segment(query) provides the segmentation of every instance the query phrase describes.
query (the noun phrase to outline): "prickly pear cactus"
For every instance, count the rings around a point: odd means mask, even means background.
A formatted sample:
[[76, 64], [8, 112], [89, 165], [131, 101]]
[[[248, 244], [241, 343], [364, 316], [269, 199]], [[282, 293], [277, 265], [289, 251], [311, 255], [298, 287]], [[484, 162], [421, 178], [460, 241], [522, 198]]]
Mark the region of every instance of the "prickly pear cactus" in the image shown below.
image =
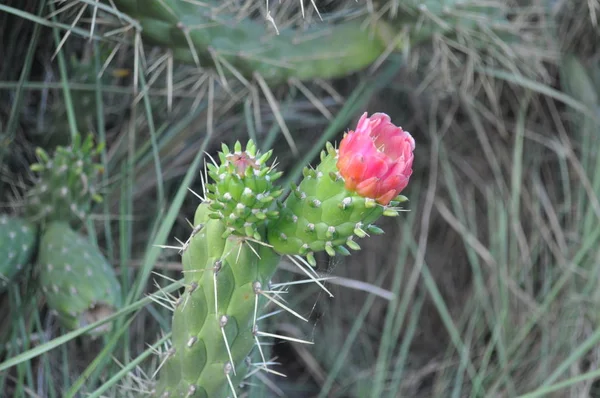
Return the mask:
[[250, 79], [258, 72], [269, 83], [276, 84], [286, 82], [288, 78], [307, 79], [340, 77], [367, 67], [385, 52], [394, 35], [387, 24], [379, 18], [367, 28], [364, 20], [355, 19], [335, 24], [315, 24], [306, 30], [282, 29], [277, 35], [264, 21], [240, 17], [239, 13], [230, 12], [218, 2], [195, 2], [182, 0], [107, 0], [108, 3], [138, 22], [143, 38], [149, 43], [170, 48], [174, 57], [181, 61], [204, 65], [225, 64], [224, 72], [229, 72], [229, 68], [235, 68], [238, 74]]
[[102, 165], [94, 163], [93, 158], [102, 151], [102, 145], [95, 147], [91, 134], [83, 142], [80, 136], [76, 135], [71, 146], [67, 147], [60, 146], [56, 148], [54, 155], [50, 157], [43, 149], [38, 148], [36, 152], [39, 162], [30, 166], [32, 170], [37, 173], [34, 186], [27, 193], [25, 211], [28, 219], [43, 224], [55, 221], [63, 221], [69, 223], [83, 219], [89, 212], [92, 202], [100, 202], [101, 198], [96, 189], [96, 175], [103, 170]]
[[259, 228], [267, 218], [272, 219], [278, 217], [278, 211], [269, 210], [277, 197], [283, 193], [281, 189], [274, 188], [273, 183], [281, 176], [282, 172], [277, 172], [271, 167], [263, 167], [272, 154], [271, 150], [258, 158], [255, 144], [250, 140], [244, 152], [239, 141], [235, 145], [232, 153], [224, 143], [219, 154], [221, 162], [220, 166], [208, 164], [209, 175], [215, 182], [206, 186], [208, 191], [207, 196], [210, 201], [211, 212], [208, 217], [222, 220], [227, 227], [224, 237], [233, 233], [249, 236], [257, 240], [261, 240]]
[[[349, 254], [345, 245], [353, 249], [359, 249], [352, 237], [383, 232], [373, 224], [381, 215], [398, 216], [397, 204], [404, 199], [397, 194], [405, 187], [412, 172], [414, 141], [408, 133], [393, 125], [387, 115], [376, 114], [369, 118], [364, 114], [355, 131], [351, 131], [342, 141], [338, 151], [329, 144], [316, 170], [306, 168], [304, 180], [280, 207], [280, 217], [268, 217], [269, 205], [273, 200], [257, 201], [258, 193], [279, 192], [272, 184], [274, 172], [264, 164], [269, 154], [256, 160], [254, 144], [250, 143], [244, 152], [237, 143], [233, 155], [225, 145], [220, 156], [221, 166], [212, 166], [210, 175], [214, 182], [208, 187], [207, 200], [196, 210], [193, 233], [182, 248], [186, 290], [177, 302], [172, 325], [172, 347], [166, 354], [155, 393], [158, 397], [215, 397], [236, 396], [236, 390], [249, 371], [271, 371], [260, 347], [260, 339], [267, 337], [287, 338], [262, 332], [258, 325], [263, 306], [261, 301], [267, 300], [301, 319], [307, 320], [286, 306], [269, 285], [281, 255], [306, 255], [309, 263], [314, 263], [313, 252], [325, 250], [332, 256], [337, 252]], [[248, 359], [253, 347], [257, 347], [263, 363], [252, 363]], [[260, 213], [265, 213], [265, 217], [255, 217]], [[279, 195], [264, 194], [274, 198]]]
[[5, 286], [28, 264], [35, 249], [36, 233], [36, 227], [25, 220], [17, 217], [12, 217], [4, 214], [0, 216], [0, 288]]
[[[38, 270], [40, 283], [49, 307], [56, 312], [65, 327], [73, 329], [85, 326], [109, 315], [121, 305], [121, 289], [112, 267], [94, 245], [71, 229], [69, 225], [63, 222], [51, 222], [46, 228], [41, 237], [38, 258]], [[110, 324], [106, 324], [91, 332], [92, 335], [101, 333], [110, 329]]]

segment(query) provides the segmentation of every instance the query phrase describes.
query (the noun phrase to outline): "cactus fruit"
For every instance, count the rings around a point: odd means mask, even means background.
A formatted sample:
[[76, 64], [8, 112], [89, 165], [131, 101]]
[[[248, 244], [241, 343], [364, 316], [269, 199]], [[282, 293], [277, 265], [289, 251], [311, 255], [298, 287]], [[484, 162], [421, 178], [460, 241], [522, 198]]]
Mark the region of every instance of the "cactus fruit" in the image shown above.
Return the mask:
[[[51, 222], [41, 236], [38, 258], [38, 267], [39, 279], [49, 307], [56, 311], [62, 324], [68, 328], [73, 329], [85, 326], [109, 315], [121, 305], [121, 289], [113, 269], [104, 257], [94, 245], [71, 229], [69, 225], [63, 222]], [[93, 336], [109, 330], [111, 324], [106, 324], [90, 332]]]
[[[194, 220], [194, 230], [181, 249], [186, 288], [175, 304], [172, 328], [172, 347], [167, 351], [154, 394], [160, 397], [222, 397], [235, 392], [251, 366], [270, 371], [260, 345], [259, 337], [265, 336], [257, 326], [266, 299], [300, 318], [307, 320], [284, 305], [270, 287], [270, 280], [282, 255], [306, 254], [309, 262], [314, 262], [313, 251], [349, 254], [344, 245], [354, 249], [360, 248], [352, 239], [354, 234], [364, 238], [366, 232], [381, 233], [372, 223], [382, 215], [397, 215], [396, 205], [405, 198], [398, 195], [406, 185], [412, 171], [414, 141], [410, 135], [392, 124], [386, 114], [377, 114], [368, 119], [365, 113], [356, 130], [345, 136], [338, 152], [329, 143], [316, 170], [306, 169], [303, 181], [280, 207], [281, 217], [267, 217], [272, 200], [258, 201], [251, 195], [244, 196], [248, 188], [256, 196], [261, 193], [274, 198], [279, 190], [271, 183], [280, 175], [264, 164], [270, 152], [257, 159], [254, 145], [251, 141], [244, 152], [238, 142], [232, 154], [226, 145], [220, 155], [221, 165], [210, 166], [210, 177], [215, 181], [208, 185], [207, 200], [198, 206]], [[248, 358], [254, 346], [258, 347], [263, 363], [252, 364]], [[357, 158], [357, 162], [347, 160], [348, 156]], [[238, 210], [234, 203], [244, 204]], [[255, 216], [264, 212], [264, 218]]]
[[36, 232], [36, 227], [25, 220], [20, 218], [8, 216], [4, 214], [0, 216], [0, 287], [5, 287], [30, 260], [32, 255], [35, 250]]
[[28, 219], [44, 224], [54, 221], [62, 221], [70, 223], [84, 218], [90, 209], [91, 201], [100, 202], [101, 198], [96, 190], [95, 179], [97, 174], [103, 170], [101, 165], [93, 162], [92, 158], [103, 150], [101, 145], [95, 148], [91, 134], [82, 143], [80, 135], [76, 135], [70, 147], [57, 147], [52, 159], [41, 147], [36, 150], [39, 162], [31, 165], [31, 170], [38, 173], [33, 187], [27, 192], [25, 210]]
[[345, 21], [338, 24], [321, 24], [301, 32], [286, 28], [277, 34], [272, 29], [270, 33], [264, 21], [253, 20], [248, 18], [240, 19], [238, 15], [224, 10], [219, 2], [194, 2], [183, 0], [109, 0], [119, 11], [136, 20], [141, 28], [142, 37], [149, 43], [169, 48], [176, 60], [204, 65], [223, 64], [236, 69], [239, 74], [250, 79], [257, 72], [269, 83], [279, 84], [292, 77], [302, 80], [340, 77], [369, 66], [385, 52], [389, 44], [387, 38], [391, 36], [387, 23], [379, 19], [371, 24], [371, 29], [367, 31], [360, 20]]
[[208, 191], [207, 196], [211, 201], [210, 208], [213, 212], [208, 217], [221, 219], [228, 227], [224, 233], [228, 235], [235, 232], [239, 235], [252, 237], [257, 240], [262, 240], [257, 228], [268, 218], [272, 219], [278, 217], [278, 212], [269, 210], [275, 199], [282, 193], [281, 189], [274, 189], [273, 183], [281, 176], [281, 172], [275, 172], [273, 167], [263, 167], [272, 154], [271, 150], [258, 158], [254, 142], [249, 141], [244, 152], [239, 141], [235, 144], [233, 154], [224, 143], [219, 154], [221, 166], [208, 165], [209, 175], [215, 182], [206, 186]]

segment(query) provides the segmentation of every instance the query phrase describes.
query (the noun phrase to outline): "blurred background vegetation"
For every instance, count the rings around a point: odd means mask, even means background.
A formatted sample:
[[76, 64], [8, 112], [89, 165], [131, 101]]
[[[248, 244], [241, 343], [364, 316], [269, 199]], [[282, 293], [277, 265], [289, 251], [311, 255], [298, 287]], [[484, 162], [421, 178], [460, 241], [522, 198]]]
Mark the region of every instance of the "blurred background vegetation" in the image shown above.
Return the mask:
[[[273, 148], [287, 183], [297, 180], [302, 166], [315, 161], [326, 140], [338, 141], [363, 112], [384, 112], [416, 138], [414, 173], [407, 191], [410, 211], [380, 225], [387, 233], [365, 240], [359, 253], [343, 258], [318, 257], [318, 271], [327, 277], [335, 298], [328, 298], [316, 286], [298, 285], [286, 296], [295, 309], [311, 318], [305, 325], [284, 314], [270, 319], [270, 330], [315, 342], [311, 347], [275, 340], [269, 350], [286, 378], [263, 374], [247, 390], [248, 396], [333, 397], [600, 397], [600, 161], [599, 150], [600, 37], [598, 0], [424, 0], [246, 1], [122, 0], [2, 0], [0, 8], [0, 213], [19, 214], [38, 146], [50, 152], [58, 145], [68, 145], [76, 133], [91, 134], [106, 146], [100, 155], [102, 203], [95, 205], [80, 231], [92, 237], [119, 275], [125, 302], [110, 333], [94, 339], [86, 335], [90, 328], [63, 330], [37, 287], [35, 268], [8, 284], [0, 296], [0, 396], [13, 397], [133, 396], [149, 390], [164, 349], [160, 339], [171, 329], [169, 311], [161, 305], [161, 289], [180, 277], [178, 250], [161, 249], [186, 239], [198, 199], [187, 188], [201, 192], [203, 161], [224, 143], [254, 138], [263, 150]], [[277, 280], [296, 279], [295, 267], [283, 262]], [[355, 24], [346, 41], [330, 39], [349, 22]], [[271, 72], [283, 65], [287, 72], [275, 79]], [[278, 50], [263, 54], [274, 41], [280, 40]], [[297, 77], [292, 70], [309, 71]]]

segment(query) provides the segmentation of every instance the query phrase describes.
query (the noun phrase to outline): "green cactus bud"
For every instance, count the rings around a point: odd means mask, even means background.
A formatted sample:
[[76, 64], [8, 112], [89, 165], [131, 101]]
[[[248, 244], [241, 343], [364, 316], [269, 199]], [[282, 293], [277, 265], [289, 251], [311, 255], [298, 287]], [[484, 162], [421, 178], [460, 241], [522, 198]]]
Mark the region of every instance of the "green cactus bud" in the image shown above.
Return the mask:
[[[40, 283], [47, 300], [48, 307], [56, 312], [62, 324], [69, 329], [74, 329], [85, 326], [108, 316], [121, 306], [121, 289], [112, 267], [98, 249], [87, 240], [71, 229], [68, 224], [61, 222], [53, 222], [48, 225], [41, 238], [37, 265]], [[106, 324], [89, 333], [94, 336], [110, 330], [111, 324]]]
[[160, 372], [156, 396], [186, 396], [190, 391], [194, 391], [194, 397], [225, 397], [231, 385], [237, 386], [246, 372], [246, 359], [255, 344], [256, 318], [257, 311], [264, 303], [264, 298], [260, 293], [262, 286], [266, 287], [279, 261], [279, 256], [266, 245], [257, 243], [235, 235], [221, 237], [228, 228], [224, 221], [212, 219], [210, 206], [205, 203], [198, 206], [194, 222], [196, 226], [183, 251], [183, 266], [187, 288], [177, 303], [173, 318], [172, 331], [172, 347]]
[[258, 154], [254, 143], [249, 141], [244, 152], [241, 145], [238, 141], [234, 146], [234, 153], [224, 143], [218, 157], [222, 163], [218, 166], [212, 165], [208, 168], [210, 177], [215, 181], [211, 184], [207, 184], [208, 196], [211, 200], [209, 207], [212, 213], [207, 216], [213, 219], [221, 219], [228, 228], [225, 232], [226, 236], [232, 233], [243, 236], [248, 236], [260, 241], [261, 237], [258, 231], [267, 217], [274, 216], [267, 210], [283, 191], [273, 186], [273, 181], [279, 176], [272, 167], [267, 167], [266, 163], [272, 154], [271, 150], [263, 155]]
[[28, 264], [35, 249], [36, 232], [36, 227], [25, 220], [15, 217], [10, 217], [4, 214], [0, 216], [0, 287], [4, 287], [13, 280], [22, 269]]
[[89, 211], [92, 202], [101, 202], [101, 196], [97, 193], [96, 182], [97, 173], [102, 171], [102, 166], [93, 162], [93, 157], [100, 153], [102, 146], [95, 148], [90, 134], [83, 142], [78, 134], [74, 139], [72, 145], [68, 147], [58, 146], [51, 158], [43, 149], [38, 148], [36, 152], [40, 163], [31, 165], [31, 170], [37, 173], [34, 186], [26, 193], [25, 213], [27, 218], [43, 225], [55, 221], [62, 221], [70, 223], [85, 217]]

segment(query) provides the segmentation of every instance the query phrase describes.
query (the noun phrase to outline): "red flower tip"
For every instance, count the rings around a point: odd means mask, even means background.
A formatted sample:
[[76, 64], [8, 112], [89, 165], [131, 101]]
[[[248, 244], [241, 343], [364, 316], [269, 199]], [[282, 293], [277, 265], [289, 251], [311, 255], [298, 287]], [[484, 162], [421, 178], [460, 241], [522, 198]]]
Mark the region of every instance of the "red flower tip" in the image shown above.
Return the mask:
[[413, 154], [415, 147], [415, 142], [412, 136], [400, 127], [392, 124], [389, 115], [382, 113], [375, 113], [369, 118], [365, 112], [360, 119], [355, 130], [346, 133], [340, 144], [337, 167], [345, 182], [346, 189], [357, 193], [362, 196], [374, 199], [382, 205], [386, 205], [402, 191], [407, 185], [412, 172]]

